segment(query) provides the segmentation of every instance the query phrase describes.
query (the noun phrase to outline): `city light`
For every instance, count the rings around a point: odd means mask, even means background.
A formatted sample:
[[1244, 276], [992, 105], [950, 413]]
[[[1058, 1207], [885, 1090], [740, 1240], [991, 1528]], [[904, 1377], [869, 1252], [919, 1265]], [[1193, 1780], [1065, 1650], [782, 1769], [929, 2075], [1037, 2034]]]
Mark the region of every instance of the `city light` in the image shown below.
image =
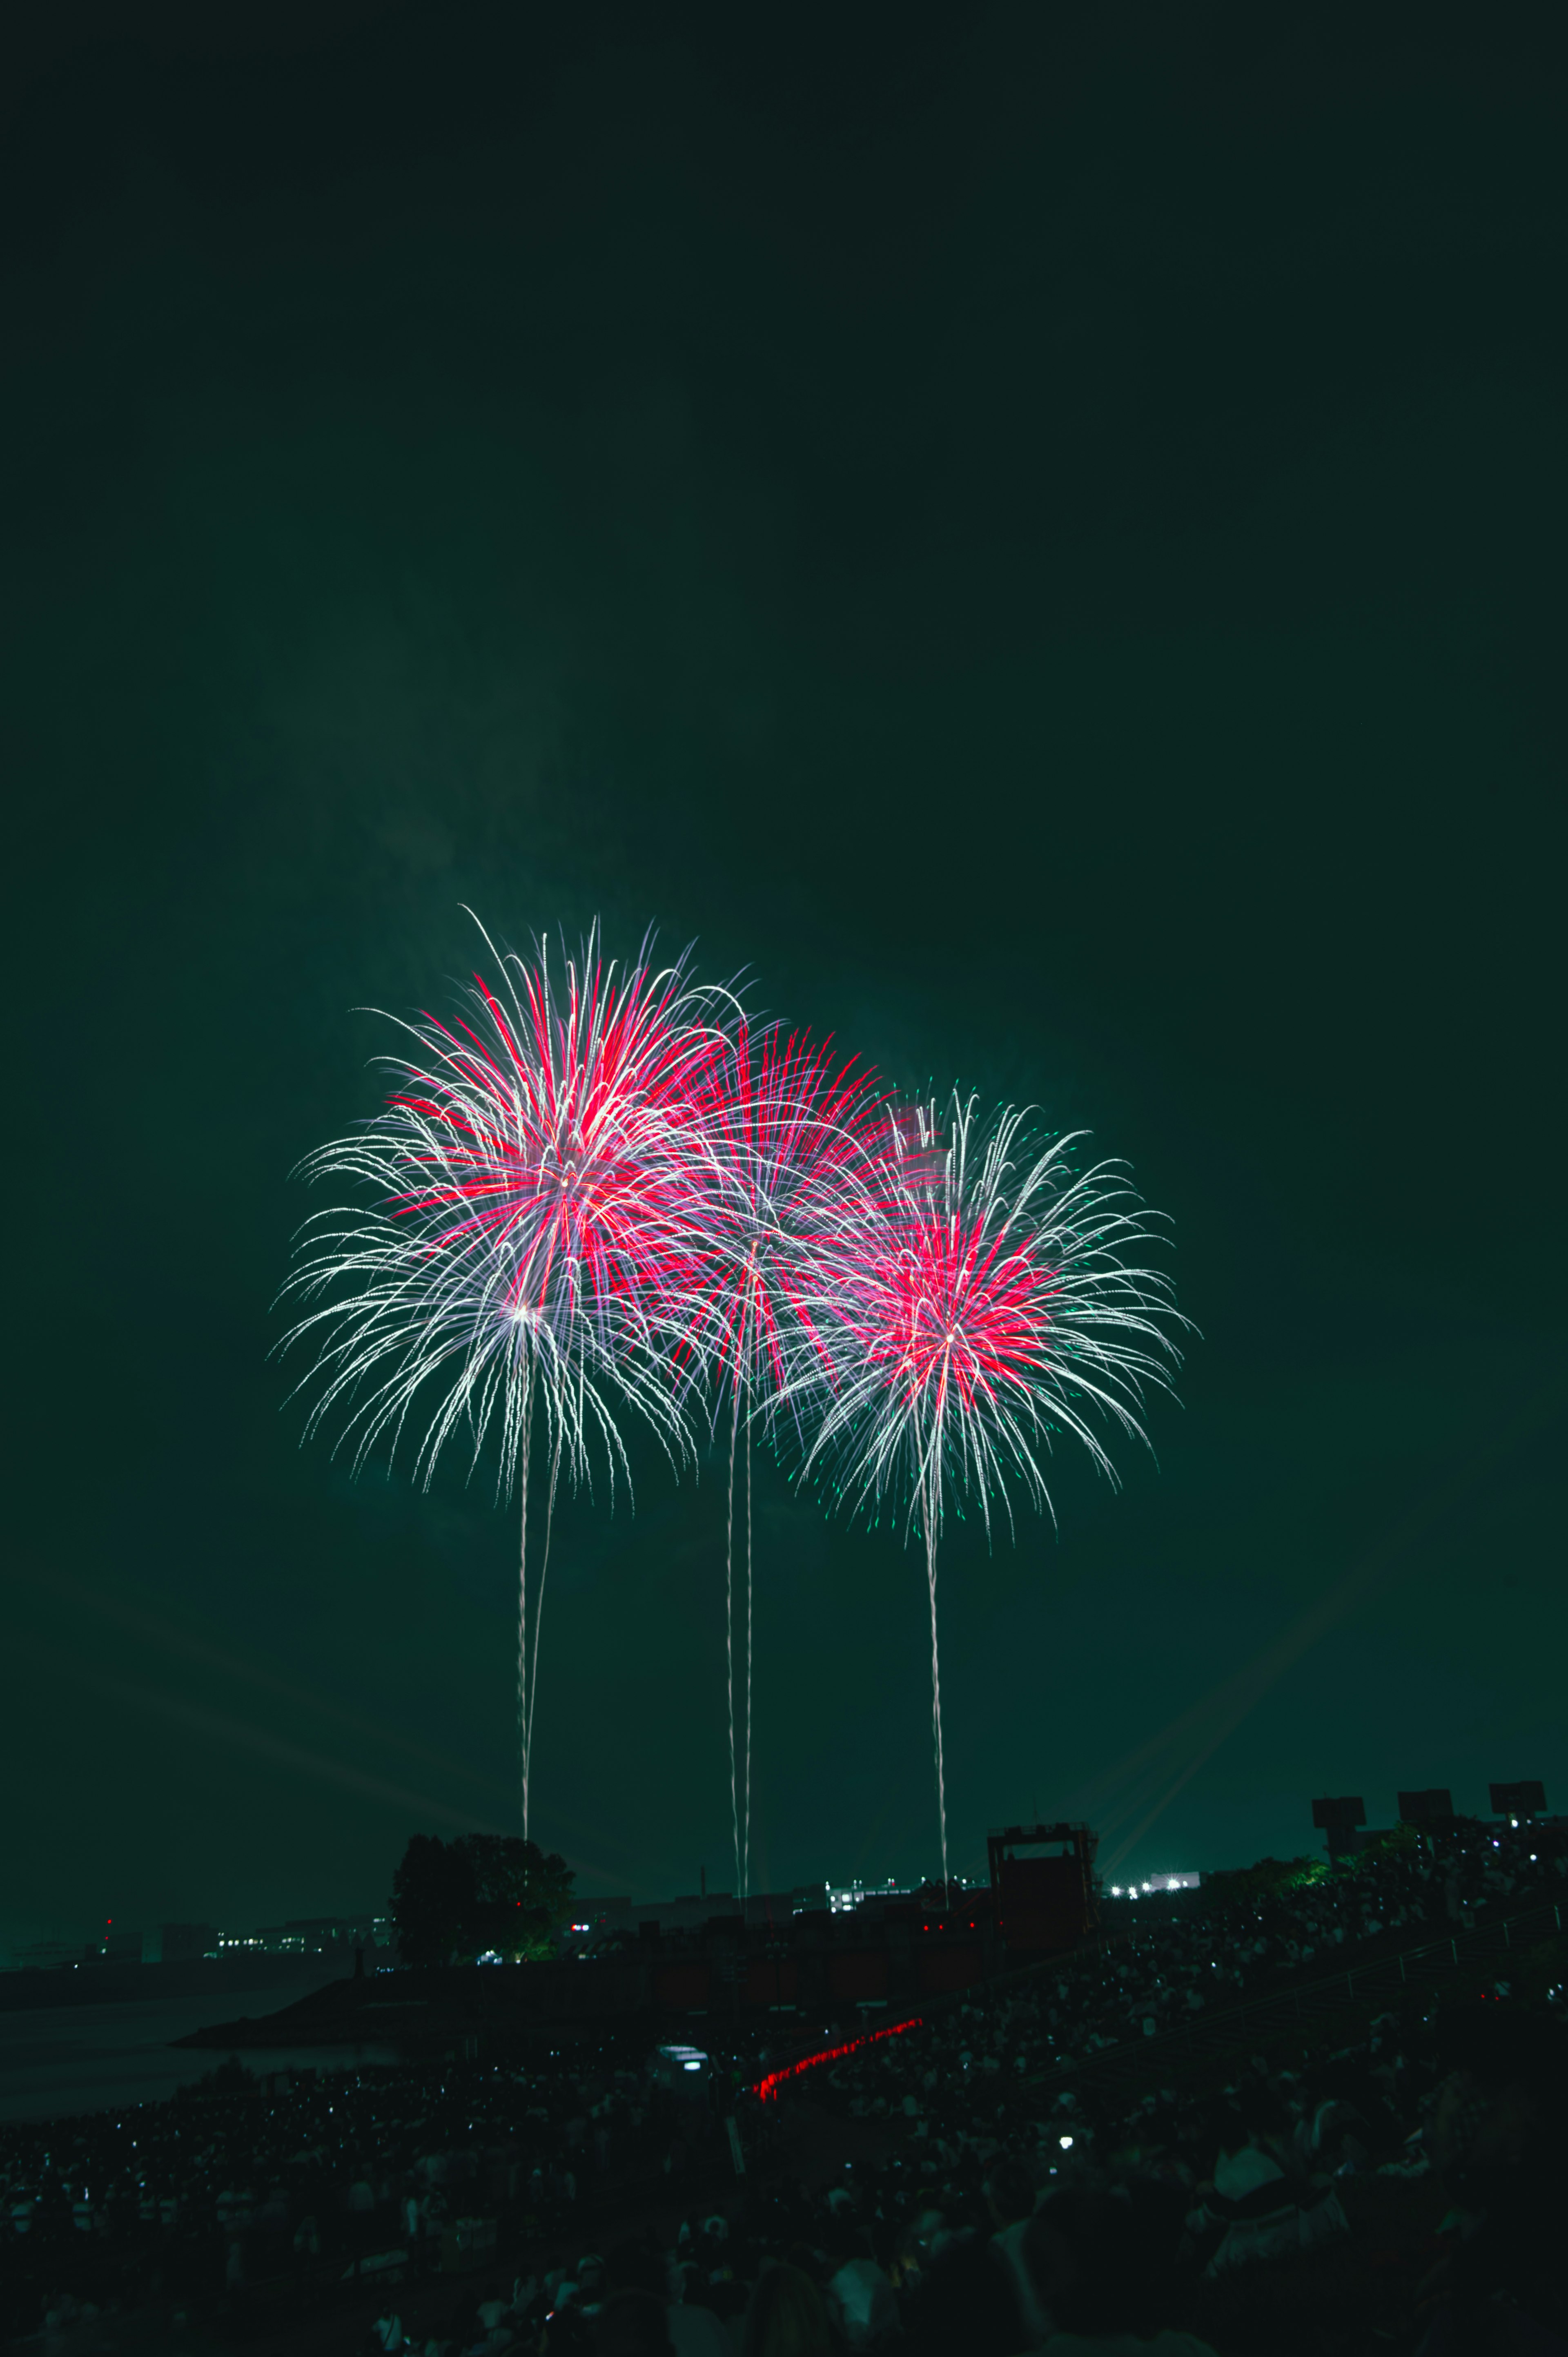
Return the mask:
[[671, 2066], [679, 2066], [683, 2072], [700, 2072], [709, 2059], [705, 2051], [689, 2044], [667, 2044], [659, 2049], [660, 2056]]

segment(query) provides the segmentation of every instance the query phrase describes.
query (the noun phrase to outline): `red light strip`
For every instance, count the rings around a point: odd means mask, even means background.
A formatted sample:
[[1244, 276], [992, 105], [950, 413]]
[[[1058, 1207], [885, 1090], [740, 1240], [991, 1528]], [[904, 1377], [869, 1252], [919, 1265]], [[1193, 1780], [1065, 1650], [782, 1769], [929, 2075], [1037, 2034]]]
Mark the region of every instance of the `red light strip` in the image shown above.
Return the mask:
[[806, 2055], [785, 2068], [770, 2072], [754, 2085], [752, 2092], [762, 2101], [776, 2097], [782, 2084], [822, 2063], [843, 2058], [872, 2044], [923, 2025], [923, 2017], [912, 2017], [903, 2021], [866, 2033], [843, 2044]]

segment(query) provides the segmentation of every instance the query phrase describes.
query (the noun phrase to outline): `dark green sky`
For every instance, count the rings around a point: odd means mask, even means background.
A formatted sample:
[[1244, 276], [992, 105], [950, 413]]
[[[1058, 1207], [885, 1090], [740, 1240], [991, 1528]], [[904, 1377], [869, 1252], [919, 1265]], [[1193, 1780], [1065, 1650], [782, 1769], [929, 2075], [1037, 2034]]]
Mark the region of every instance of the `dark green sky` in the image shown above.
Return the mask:
[[[1058, 1531], [1026, 1521], [1015, 1550], [959, 1531], [944, 1555], [944, 1688], [954, 1865], [979, 1866], [985, 1824], [1035, 1807], [1089, 1812], [1119, 1868], [1211, 1865], [1309, 1846], [1312, 1792], [1445, 1783], [1475, 1808], [1488, 1778], [1541, 1774], [1563, 1803], [1561, 996], [1568, 163], [1561, 84], [1494, 20], [1491, 48], [1447, 49], [1391, 11], [1369, 49], [1357, 12], [1260, 34], [1255, 12], [1063, 13], [1035, 7], [845, 16], [574, 10], [567, 35], [514, 7], [345, 11], [341, 37], [200, 48], [177, 9], [113, 48], [86, 16], [14, 75], [4, 170], [0, 727], [10, 823], [12, 1548], [0, 1599], [0, 1733], [9, 1807], [0, 1937], [194, 1914], [236, 1922], [374, 1902], [410, 1830], [511, 1822], [510, 1533], [479, 1492], [347, 1480], [285, 1404], [270, 1306], [304, 1202], [291, 1164], [374, 1102], [372, 1005], [443, 1006], [470, 956], [464, 900], [508, 935], [600, 912], [623, 946], [649, 921], [899, 1077], [1026, 1096], [1122, 1154], [1176, 1225], [1181, 1299], [1206, 1336], [1120, 1499], [1064, 1461]], [[636, 1513], [565, 1512], [543, 1640], [536, 1824], [601, 1892], [727, 1886], [720, 1490], [646, 1469]], [[759, 1488], [758, 1881], [909, 1872], [935, 1863], [922, 1575], [894, 1538], [831, 1529], [775, 1477]]]

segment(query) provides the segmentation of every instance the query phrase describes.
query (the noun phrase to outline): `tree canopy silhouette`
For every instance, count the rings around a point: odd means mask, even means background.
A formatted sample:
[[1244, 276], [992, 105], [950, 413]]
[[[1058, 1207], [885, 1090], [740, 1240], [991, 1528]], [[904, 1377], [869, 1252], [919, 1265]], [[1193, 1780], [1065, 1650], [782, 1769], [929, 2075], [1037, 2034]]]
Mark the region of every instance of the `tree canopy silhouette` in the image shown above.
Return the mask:
[[553, 1953], [558, 1934], [572, 1915], [574, 1875], [563, 1857], [513, 1835], [468, 1835], [446, 1843], [437, 1836], [416, 1835], [411, 1837], [392, 1880], [392, 1915], [403, 1963], [419, 1965], [473, 1961], [480, 1955], [497, 1955], [507, 1961], [540, 1960]]

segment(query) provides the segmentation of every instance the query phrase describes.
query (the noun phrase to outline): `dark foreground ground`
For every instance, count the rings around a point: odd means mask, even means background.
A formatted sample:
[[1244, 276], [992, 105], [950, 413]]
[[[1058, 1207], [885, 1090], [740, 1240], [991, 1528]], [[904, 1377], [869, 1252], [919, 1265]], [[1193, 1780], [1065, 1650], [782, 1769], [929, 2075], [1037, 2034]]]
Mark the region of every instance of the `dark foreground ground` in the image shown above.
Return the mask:
[[[1568, 2209], [1560, 1848], [1526, 1828], [1513, 1843], [1471, 1829], [1444, 1850], [1410, 1842], [1319, 1879], [1245, 1881], [1202, 1910], [1146, 1916], [1079, 1952], [897, 2020], [886, 2011], [749, 2029], [708, 2018], [541, 2036], [489, 2027], [380, 2069], [252, 2074], [229, 2062], [169, 2103], [0, 2131], [7, 2346], [34, 2352], [360, 2352], [376, 2319], [396, 2315], [412, 2345], [455, 2352], [537, 2344], [537, 2320], [552, 2304], [591, 2306], [618, 2271], [652, 2278], [737, 2329], [752, 2282], [770, 2258], [789, 2256], [834, 2293], [857, 2267], [876, 2281], [896, 2346], [1004, 2357], [1026, 2344], [1018, 2318], [983, 2311], [996, 2230], [1077, 2232], [1109, 2188], [1143, 2238], [1086, 2287], [1112, 2303], [1132, 2270], [1154, 2325], [1184, 2326], [1224, 2357], [1330, 2357], [1374, 2349], [1437, 2357], [1497, 2347], [1542, 2357], [1567, 2344], [1560, 2228]], [[761, 2078], [823, 2045], [843, 2048], [759, 2101]], [[487, 2334], [478, 2304], [510, 2312]], [[939, 2331], [939, 2295], [962, 2294]]]

